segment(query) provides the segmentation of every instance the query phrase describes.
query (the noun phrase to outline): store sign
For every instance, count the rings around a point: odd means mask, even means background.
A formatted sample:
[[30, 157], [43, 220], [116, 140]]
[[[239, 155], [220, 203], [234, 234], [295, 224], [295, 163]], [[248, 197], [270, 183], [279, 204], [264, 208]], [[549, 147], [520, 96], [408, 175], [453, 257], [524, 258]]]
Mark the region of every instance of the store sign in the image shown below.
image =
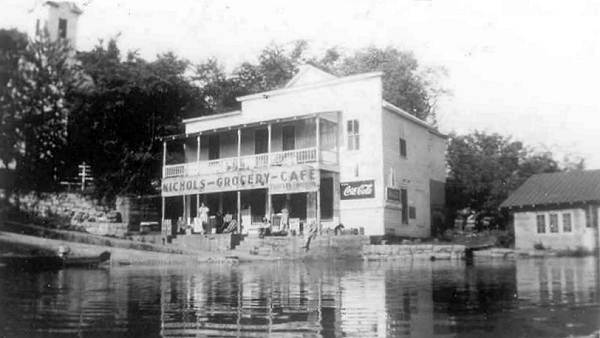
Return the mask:
[[388, 187], [386, 191], [387, 193], [387, 200], [398, 201], [402, 200], [401, 199], [401, 194], [399, 189]]
[[310, 166], [297, 166], [293, 167], [272, 168], [271, 170], [258, 170], [211, 174], [198, 176], [165, 178], [162, 182], [162, 190], [161, 194], [165, 197], [218, 192], [269, 188], [271, 194], [290, 193], [313, 191], [318, 190], [319, 174], [318, 170]]
[[348, 182], [340, 183], [340, 191], [342, 200], [355, 199], [359, 199], [372, 198], [375, 196], [374, 185], [374, 180], [369, 180], [365, 181], [360, 181]]

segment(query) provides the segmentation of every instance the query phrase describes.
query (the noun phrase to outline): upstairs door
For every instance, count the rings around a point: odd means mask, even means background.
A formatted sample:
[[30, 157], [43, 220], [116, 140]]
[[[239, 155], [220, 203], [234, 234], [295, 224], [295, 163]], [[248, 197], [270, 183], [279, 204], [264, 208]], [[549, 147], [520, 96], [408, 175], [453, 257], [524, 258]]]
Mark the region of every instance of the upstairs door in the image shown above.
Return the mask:
[[294, 126], [284, 126], [282, 129], [282, 147], [283, 151], [294, 150], [295, 148], [295, 130]]
[[218, 159], [220, 156], [220, 143], [219, 136], [218, 134], [208, 135], [208, 159], [211, 160]]
[[256, 154], [260, 154], [267, 153], [268, 151], [268, 130], [266, 129], [260, 129], [255, 131], [254, 140], [255, 155]]

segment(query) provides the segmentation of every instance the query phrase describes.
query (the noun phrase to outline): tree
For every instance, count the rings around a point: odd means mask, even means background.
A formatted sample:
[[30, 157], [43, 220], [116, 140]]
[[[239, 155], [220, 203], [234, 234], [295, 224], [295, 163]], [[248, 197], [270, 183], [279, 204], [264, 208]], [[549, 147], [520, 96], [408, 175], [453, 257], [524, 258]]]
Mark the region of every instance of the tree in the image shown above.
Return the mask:
[[4, 169], [8, 169], [9, 165], [14, 164], [18, 152], [16, 146], [18, 140], [15, 131], [15, 113], [12, 108], [8, 84], [11, 79], [17, 77], [19, 62], [24, 53], [27, 45], [27, 35], [14, 29], [8, 30], [0, 29], [0, 161]]
[[75, 90], [70, 94], [74, 109], [70, 125], [69, 140], [71, 157], [78, 162], [85, 161], [91, 164], [96, 185], [96, 193], [104, 197], [113, 197], [120, 194], [138, 194], [155, 193], [151, 182], [159, 176], [161, 164], [161, 143], [158, 138], [162, 136], [176, 134], [182, 132], [180, 122], [188, 110], [197, 110], [197, 90], [184, 75], [190, 63], [170, 53], [159, 55], [155, 61], [149, 62], [130, 52], [123, 61], [115, 40], [110, 40], [105, 47], [102, 42], [90, 52], [82, 52], [77, 56], [82, 69], [93, 80], [93, 88], [89, 90]]
[[15, 161], [15, 185], [22, 189], [46, 190], [53, 189], [58, 182], [60, 172], [64, 164], [63, 152], [66, 142], [68, 111], [66, 97], [68, 89], [76, 78], [76, 71], [70, 62], [71, 50], [66, 40], [51, 41], [48, 34], [43, 34], [29, 42], [26, 48], [20, 56], [16, 72], [8, 80], [2, 100], [3, 115], [2, 120], [3, 131], [2, 136], [5, 146], [3, 163]]
[[383, 48], [369, 47], [356, 51], [353, 55], [344, 57], [338, 63], [335, 50], [329, 50], [323, 59], [325, 65], [339, 74], [346, 75], [368, 72], [379, 71], [383, 72], [383, 95], [386, 100], [413, 115], [421, 119], [435, 122], [435, 113], [437, 98], [447, 92], [438, 85], [440, 76], [445, 74], [443, 68], [421, 67], [412, 52], [404, 52], [392, 47]]
[[451, 135], [447, 153], [447, 163], [450, 170], [449, 182], [451, 187], [451, 193], [447, 194], [449, 207], [455, 209], [468, 207], [481, 211], [494, 214], [503, 200], [533, 174], [549, 173], [571, 168], [573, 166], [567, 163], [561, 167], [550, 152], [538, 152], [526, 147], [520, 142], [498, 134], [488, 134], [477, 131], [466, 135]]

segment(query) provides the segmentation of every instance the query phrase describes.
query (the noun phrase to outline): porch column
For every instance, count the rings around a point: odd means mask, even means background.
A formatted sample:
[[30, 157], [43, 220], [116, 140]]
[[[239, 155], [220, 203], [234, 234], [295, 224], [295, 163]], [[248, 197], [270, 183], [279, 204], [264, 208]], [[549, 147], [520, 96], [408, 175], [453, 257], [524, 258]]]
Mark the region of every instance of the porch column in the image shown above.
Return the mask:
[[[164, 180], [165, 174], [166, 158], [167, 146], [166, 141], [163, 141], [163, 146], [162, 167], [162, 177]], [[161, 196], [161, 231], [164, 231], [163, 226], [165, 219], [165, 197]], [[161, 194], [162, 196], [162, 188], [161, 190]]]
[[163, 148], [162, 165], [162, 175], [164, 179], [166, 170], [165, 168], [166, 164], [167, 144], [166, 141], [163, 141]]
[[237, 130], [237, 147], [238, 165], [238, 169], [240, 169], [241, 165], [241, 157], [240, 159], [241, 153], [241, 130], [239, 127]]
[[321, 205], [320, 196], [320, 185], [316, 192], [316, 224], [320, 233], [322, 229], [321, 230], [321, 226], [320, 203]]
[[[197, 166], [198, 166], [197, 170], [199, 170], [200, 164], [201, 144], [201, 137], [199, 134], [197, 137]], [[197, 194], [196, 197], [196, 210], [199, 210], [200, 206], [200, 194]], [[199, 217], [198, 213], [196, 211], [196, 217]]]
[[241, 192], [239, 189], [237, 192], [237, 221], [238, 227], [237, 229], [238, 233], [241, 233]]
[[320, 118], [318, 115], [315, 119], [316, 128], [316, 163], [318, 164], [320, 160]]
[[[267, 172], [270, 172], [271, 160], [272, 143], [271, 139], [272, 133], [272, 125], [270, 122], [268, 125], [268, 141], [267, 162]], [[267, 200], [266, 212], [266, 216], [269, 221], [271, 221], [272, 205], [270, 190], [270, 185], [267, 181], [267, 192], [266, 196]]]

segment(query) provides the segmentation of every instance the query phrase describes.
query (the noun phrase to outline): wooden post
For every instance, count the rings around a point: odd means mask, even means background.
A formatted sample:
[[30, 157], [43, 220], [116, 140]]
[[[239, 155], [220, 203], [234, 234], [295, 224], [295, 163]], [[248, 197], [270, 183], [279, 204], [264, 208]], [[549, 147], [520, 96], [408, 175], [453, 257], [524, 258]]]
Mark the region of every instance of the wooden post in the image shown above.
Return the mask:
[[237, 216], [238, 230], [237, 228], [238, 233], [241, 233], [241, 192], [239, 189], [237, 192]]
[[240, 169], [241, 165], [241, 157], [240, 159], [241, 153], [241, 130], [239, 127], [237, 130], [237, 147], [238, 165], [238, 170]]
[[319, 230], [319, 234], [321, 231], [321, 224], [320, 205], [321, 201], [320, 200], [320, 184], [316, 192], [316, 226], [317, 226]]
[[[241, 192], [239, 189], [237, 192], [237, 210], [238, 210], [237, 214], [238, 230], [237, 228], [238, 233], [241, 233]], [[241, 130], [239, 127], [237, 130], [237, 143], [238, 169], [239, 170], [241, 166]]]
[[[267, 162], [267, 171], [270, 172], [271, 160], [272, 144], [271, 140], [272, 132], [272, 126], [270, 122], [268, 125], [268, 141]], [[272, 208], [272, 204], [270, 190], [270, 185], [268, 181], [267, 183], [267, 193], [266, 195], [267, 199], [266, 216], [269, 221], [271, 221]]]
[[[167, 143], [163, 139], [163, 146], [162, 167], [162, 176], [164, 180], [166, 169], [165, 170], [166, 163]], [[164, 231], [163, 226], [164, 228], [165, 218], [165, 211], [166, 205], [165, 197], [161, 197], [161, 231]], [[161, 193], [162, 195], [162, 191], [161, 189]]]
[[163, 141], [163, 166], [162, 170], [163, 174], [163, 179], [165, 176], [165, 172], [166, 172], [165, 168], [166, 164], [167, 144], [166, 141]]
[[272, 126], [270, 122], [268, 125], [268, 158], [267, 160], [268, 168], [270, 168], [271, 159], [272, 145], [271, 136], [272, 138]]
[[[199, 171], [195, 174], [199, 174], [200, 166], [201, 145], [201, 137], [199, 134], [197, 137], [197, 171]], [[200, 194], [197, 194], [196, 197], [196, 217], [199, 217], [197, 210], [198, 211], [200, 207]]]
[[[165, 197], [161, 197], [161, 232], [163, 232], [165, 231], [164, 227], [165, 219]], [[168, 233], [167, 235], [169, 235]]]
[[320, 158], [320, 118], [318, 115], [315, 119], [316, 125], [316, 163], [319, 164]]

